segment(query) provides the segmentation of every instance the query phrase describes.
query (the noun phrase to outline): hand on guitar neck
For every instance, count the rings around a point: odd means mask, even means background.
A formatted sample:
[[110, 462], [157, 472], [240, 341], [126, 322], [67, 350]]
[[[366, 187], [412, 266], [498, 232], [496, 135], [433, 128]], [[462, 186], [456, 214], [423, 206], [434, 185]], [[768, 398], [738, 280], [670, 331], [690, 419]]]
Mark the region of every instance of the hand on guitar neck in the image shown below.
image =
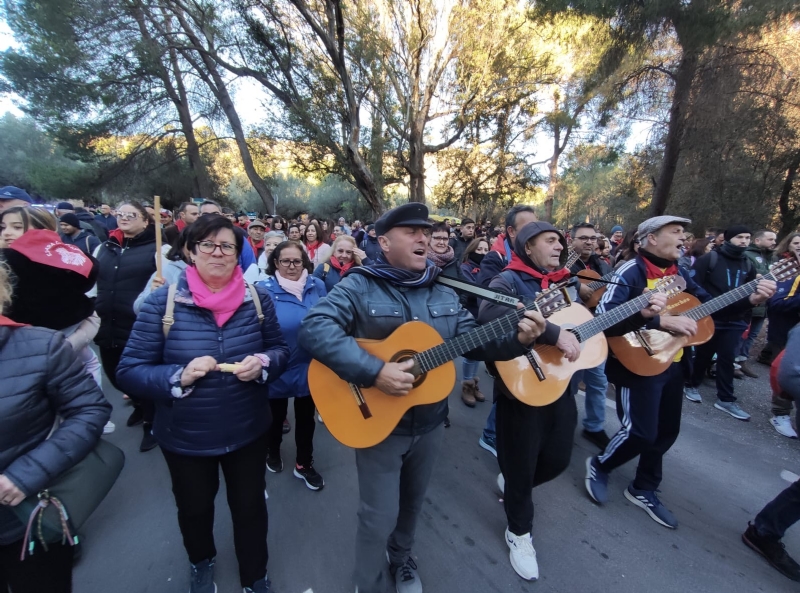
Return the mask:
[[760, 278], [756, 286], [756, 292], [750, 295], [749, 299], [750, 305], [757, 306], [767, 301], [773, 296], [777, 289], [777, 283], [772, 280]]

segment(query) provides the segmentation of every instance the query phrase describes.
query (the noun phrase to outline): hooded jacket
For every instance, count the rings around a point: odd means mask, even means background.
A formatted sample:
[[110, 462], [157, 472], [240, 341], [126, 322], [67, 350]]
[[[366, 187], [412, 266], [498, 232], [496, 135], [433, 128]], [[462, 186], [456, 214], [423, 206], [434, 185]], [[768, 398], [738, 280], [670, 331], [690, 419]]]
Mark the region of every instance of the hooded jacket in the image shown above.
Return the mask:
[[[745, 250], [741, 250], [726, 241], [720, 247], [716, 254], [708, 253], [697, 259], [693, 265], [694, 281], [701, 286], [713, 297], [717, 297], [756, 279], [756, 269], [745, 255]], [[744, 298], [739, 301], [717, 312], [712, 315], [716, 326], [722, 329], [745, 329], [749, 323], [751, 315], [752, 307], [748, 299]], [[717, 263], [711, 268], [714, 259]]]
[[66, 244], [71, 244], [76, 246], [87, 255], [91, 255], [102, 242], [92, 233], [82, 228], [79, 233], [73, 237], [63, 233], [59, 233], [62, 241]]
[[382, 251], [378, 242], [377, 236], [372, 238], [368, 233], [359, 247], [366, 253], [368, 259], [373, 262], [376, 261], [378, 256]]

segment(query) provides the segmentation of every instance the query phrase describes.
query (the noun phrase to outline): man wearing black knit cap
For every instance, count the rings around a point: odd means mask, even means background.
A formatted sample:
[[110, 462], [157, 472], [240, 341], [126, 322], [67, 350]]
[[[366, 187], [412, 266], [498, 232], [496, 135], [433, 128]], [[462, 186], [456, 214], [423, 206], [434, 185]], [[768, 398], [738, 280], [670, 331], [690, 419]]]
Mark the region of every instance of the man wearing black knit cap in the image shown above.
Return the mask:
[[[713, 407], [745, 422], [750, 419], [750, 415], [740, 408], [734, 395], [734, 361], [741, 339], [749, 324], [753, 304], [746, 298], [712, 315], [716, 331], [711, 340], [697, 348], [691, 380], [684, 392], [687, 399], [696, 403], [702, 403], [697, 387], [701, 384], [716, 352], [716, 376], [717, 400]], [[724, 242], [714, 251], [706, 254], [695, 261], [693, 268], [695, 281], [715, 298], [755, 279], [757, 274], [756, 269], [744, 254], [750, 243], [751, 231], [744, 225], [732, 225], [724, 231]]]

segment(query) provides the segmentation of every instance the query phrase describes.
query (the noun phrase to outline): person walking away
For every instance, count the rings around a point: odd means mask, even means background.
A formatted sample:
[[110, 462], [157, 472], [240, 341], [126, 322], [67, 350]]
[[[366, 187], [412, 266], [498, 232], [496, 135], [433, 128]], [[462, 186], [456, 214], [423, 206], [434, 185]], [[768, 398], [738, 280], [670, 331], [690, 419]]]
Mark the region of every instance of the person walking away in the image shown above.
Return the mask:
[[[734, 360], [741, 341], [741, 337], [749, 325], [750, 313], [753, 306], [766, 302], [766, 298], [755, 302], [756, 293], [749, 299], [744, 299], [723, 309], [712, 315], [715, 329], [713, 336], [708, 342], [697, 347], [691, 380], [685, 391], [688, 400], [699, 404], [702, 400], [698, 389], [716, 354], [716, 377], [717, 399], [713, 407], [739, 420], [748, 421], [751, 416], [740, 408], [734, 395]], [[695, 282], [713, 297], [717, 297], [755, 279], [756, 270], [744, 254], [750, 242], [751, 231], [743, 225], [734, 225], [725, 230], [725, 242], [717, 249], [699, 258], [693, 266]], [[772, 290], [767, 298], [773, 294], [775, 283], [771, 282]]]
[[[476, 279], [480, 273], [480, 265], [489, 249], [488, 241], [484, 238], [475, 238], [467, 247], [462, 257], [461, 266], [462, 277], [472, 283], [476, 283]], [[479, 379], [477, 374], [479, 362], [463, 357], [462, 368], [462, 402], [469, 407], [474, 407], [476, 402], [485, 402], [485, 395], [479, 390]], [[476, 296], [464, 294], [462, 298], [462, 305], [477, 319], [479, 302]]]
[[245, 242], [228, 219], [220, 216], [202, 217], [189, 228], [187, 240], [193, 264], [185, 269], [172, 291], [165, 286], [155, 290], [145, 301], [130, 334], [117, 371], [117, 382], [132, 396], [154, 402], [155, 414], [153, 432], [169, 469], [181, 533], [190, 563], [191, 593], [215, 593], [213, 578], [216, 553], [213, 532], [215, 499], [219, 486], [220, 467], [225, 477], [241, 585], [246, 593], [268, 593], [267, 507], [264, 494], [267, 434], [271, 421], [268, 384], [277, 380], [285, 367], [289, 352], [278, 325], [272, 300], [263, 289], [246, 284], [237, 260]]
[[[742, 537], [743, 543], [761, 555], [778, 571], [791, 580], [800, 581], [800, 566], [787, 552], [781, 541], [788, 529], [800, 519], [800, 479], [781, 492], [758, 513], [752, 523], [748, 521], [748, 526]], [[800, 327], [795, 327], [790, 333], [785, 351], [778, 370], [778, 382], [781, 390], [790, 396], [794, 402], [800, 401]]]
[[[138, 202], [127, 202], [119, 206], [117, 213], [119, 228], [111, 231], [109, 240], [100, 245], [94, 254], [100, 265], [95, 308], [101, 322], [95, 342], [99, 347], [100, 357], [106, 377], [116, 389], [124, 393], [116, 379], [116, 370], [136, 318], [134, 303], [156, 270], [155, 225], [142, 204]], [[131, 395], [134, 409], [127, 421], [128, 427], [143, 423], [143, 434], [139, 451], [149, 451], [157, 445], [152, 435], [153, 407], [151, 401], [138, 399]]]
[[[503, 503], [507, 521], [504, 538], [509, 549], [509, 558], [513, 569], [524, 580], [538, 580], [539, 569], [532, 536], [534, 508], [531, 496], [534, 487], [554, 479], [569, 466], [577, 417], [577, 410], [571, 386], [551, 405], [536, 407], [520, 402], [511, 395], [501, 378], [495, 377], [494, 389], [497, 406], [497, 457], [504, 483]], [[567, 243], [563, 235], [548, 222], [532, 222], [523, 227], [516, 236], [514, 250], [517, 257], [488, 286], [524, 297], [534, 298], [553, 284], [570, 279], [570, 272], [565, 267]], [[547, 321], [543, 334], [537, 338], [537, 343], [555, 346], [572, 362], [580, 356], [580, 345], [574, 335]], [[482, 325], [507, 314], [507, 308], [484, 300], [481, 304], [478, 319]], [[573, 281], [570, 291], [572, 299], [581, 302]]]
[[[427, 260], [428, 209], [423, 204], [409, 203], [388, 211], [375, 224], [382, 252], [375, 265], [354, 267], [329, 295], [314, 306], [302, 323], [299, 335], [299, 345], [347, 382], [364, 386], [374, 386], [386, 394], [400, 396], [409, 393], [415, 380], [411, 373], [412, 361], [397, 363], [382, 361], [358, 347], [355, 338], [384, 339], [402, 324], [414, 320], [429, 324], [446, 340], [476, 328], [477, 322], [461, 305], [458, 297], [450, 288], [433, 283], [441, 270]], [[411, 407], [390, 435], [378, 445], [355, 450], [360, 496], [355, 552], [354, 580], [359, 593], [385, 593], [384, 572], [388, 555], [390, 573], [398, 593], [421, 593], [422, 587], [415, 560], [411, 556], [417, 523], [443, 437], [443, 422], [447, 414], [447, 396], [443, 393], [441, 402]], [[544, 328], [544, 321], [539, 313], [528, 311], [518, 325], [518, 329], [467, 354], [473, 359], [511, 359], [522, 354]]]
[[35, 545], [35, 554], [27, 553], [20, 559], [26, 527], [9, 509], [48, 486], [52, 480], [84, 459], [96, 445], [110, 416], [111, 408], [99, 387], [86, 372], [62, 333], [48, 329], [28, 326], [3, 316], [4, 308], [12, 299], [12, 288], [6, 267], [0, 264], [0, 383], [4, 387], [0, 392], [0, 590], [7, 591], [9, 587], [15, 593], [72, 593], [73, 547], [68, 543], [57, 542], [44, 547]]
[[[585, 416], [583, 420], [583, 436], [602, 450], [607, 446], [610, 440], [604, 428], [608, 380], [605, 373], [605, 361], [596, 367], [579, 371], [572, 376], [573, 392], [577, 393], [579, 383], [583, 381], [585, 388]], [[571, 274], [577, 274], [584, 270], [590, 270], [602, 277], [612, 269], [595, 253], [595, 247], [597, 240], [597, 232], [593, 224], [587, 223], [577, 223], [571, 229], [571, 248], [579, 257], [570, 269]], [[591, 297], [591, 292], [583, 284], [579, 288], [581, 298], [585, 300]]]
[[[763, 229], [756, 232], [752, 238], [752, 244], [746, 248], [745, 255], [750, 261], [758, 276], [766, 276], [775, 260], [776, 234], [768, 229]], [[743, 339], [735, 360], [741, 367], [743, 373], [752, 378], [758, 378], [759, 376], [750, 365], [749, 361], [750, 351], [753, 344], [760, 334], [766, 319], [767, 304], [753, 308], [751, 315], [751, 320], [747, 338]]]
[[81, 228], [79, 220], [75, 214], [68, 212], [61, 216], [59, 223], [61, 241], [67, 244], [75, 245], [87, 256], [91, 255], [97, 248], [100, 244], [100, 240], [95, 236], [86, 231]]
[[310, 490], [317, 491], [324, 487], [324, 480], [314, 467], [313, 458], [313, 438], [315, 430], [315, 408], [308, 385], [308, 369], [311, 359], [307, 352], [298, 346], [297, 337], [300, 325], [310, 309], [327, 294], [323, 281], [308, 275], [313, 268], [309, 256], [299, 242], [287, 241], [280, 244], [269, 256], [268, 278], [258, 284], [268, 291], [274, 302], [276, 315], [282, 335], [289, 348], [289, 359], [284, 372], [279, 379], [271, 384], [269, 401], [273, 419], [268, 435], [267, 469], [273, 473], [280, 473], [283, 469], [281, 450], [284, 423], [287, 417], [288, 403], [289, 398], [294, 398], [296, 459], [293, 474], [296, 478], [302, 479]]

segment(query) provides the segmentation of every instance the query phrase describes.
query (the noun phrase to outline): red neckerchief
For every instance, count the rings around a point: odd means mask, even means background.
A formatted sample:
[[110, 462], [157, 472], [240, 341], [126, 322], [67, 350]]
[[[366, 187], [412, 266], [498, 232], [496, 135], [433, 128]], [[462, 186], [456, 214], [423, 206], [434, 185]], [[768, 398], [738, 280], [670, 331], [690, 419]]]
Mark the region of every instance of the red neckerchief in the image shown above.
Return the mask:
[[[307, 243], [306, 248], [309, 259], [314, 260], [316, 253], [319, 248], [323, 243], [318, 240], [313, 243]], [[331, 258], [332, 262], [334, 258]]]
[[27, 325], [27, 324], [18, 323], [7, 317], [0, 315], [0, 327], [6, 326], [9, 327], [23, 327]]
[[186, 225], [185, 221], [181, 219], [176, 219], [178, 220], [175, 220], [174, 224], [178, 230], [178, 231], [182, 231], [186, 226]]
[[114, 239], [118, 245], [122, 246], [124, 241], [124, 235], [122, 230], [118, 228], [112, 230], [108, 232], [109, 239]]
[[248, 241], [253, 250], [255, 254], [258, 254], [258, 250], [263, 248], [264, 244], [264, 240], [259, 241], [261, 242], [255, 243], [252, 239], [252, 238], [248, 236]]
[[31, 229], [13, 242], [9, 249], [16, 251], [33, 262], [56, 268], [78, 273], [88, 278], [94, 266], [90, 258], [85, 255], [77, 246], [63, 243], [59, 235], [53, 231], [42, 229]]
[[490, 251], [495, 251], [499, 253], [505, 257], [506, 255], [505, 248], [505, 244], [506, 234], [500, 234], [492, 246]]
[[646, 277], [648, 280], [659, 279], [672, 275], [678, 275], [678, 266], [674, 263], [665, 269], [660, 268], [645, 257], [641, 257], [645, 265], [646, 271]]
[[340, 271], [340, 275], [343, 276], [356, 262], [352, 261], [347, 264], [342, 265], [337, 258], [333, 257], [329, 260], [332, 267]]
[[543, 290], [547, 289], [551, 283], [557, 283], [570, 277], [570, 270], [563, 268], [543, 274], [522, 262], [520, 258], [512, 258], [510, 263], [504, 269], [525, 273], [539, 280]]

